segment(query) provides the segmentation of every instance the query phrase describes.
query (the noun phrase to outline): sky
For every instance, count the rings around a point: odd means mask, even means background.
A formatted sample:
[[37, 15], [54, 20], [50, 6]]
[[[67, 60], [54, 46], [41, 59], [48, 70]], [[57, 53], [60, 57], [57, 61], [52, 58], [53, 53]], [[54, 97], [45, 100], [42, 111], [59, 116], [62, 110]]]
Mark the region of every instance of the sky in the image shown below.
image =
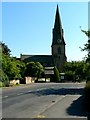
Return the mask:
[[[0, 38], [1, 40], [2, 41], [10, 48], [12, 56], [20, 57], [20, 54], [40, 55], [51, 55], [52, 34], [52, 30], [54, 26], [56, 10], [57, 5], [58, 3], [60, 15], [62, 26], [64, 30], [64, 37], [66, 44], [66, 52], [67, 60], [70, 61], [77, 61], [82, 60], [85, 56], [86, 52], [82, 52], [80, 48], [78, 47], [82, 47], [82, 49], [85, 43], [86, 43], [88, 39], [81, 31], [80, 27], [80, 25], [82, 29], [87, 30], [88, 28], [88, 2], [2, 2], [2, 12], [1, 10], [2, 18], [2, 28], [2, 34]], [[1, 2], [0, 4], [1, 6]]]

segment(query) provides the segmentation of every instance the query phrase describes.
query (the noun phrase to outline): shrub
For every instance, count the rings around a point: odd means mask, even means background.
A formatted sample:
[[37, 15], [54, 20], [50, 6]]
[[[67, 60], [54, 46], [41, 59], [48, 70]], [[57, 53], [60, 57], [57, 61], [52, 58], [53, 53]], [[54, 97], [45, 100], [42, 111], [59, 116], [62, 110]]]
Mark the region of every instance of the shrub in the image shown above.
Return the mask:
[[87, 76], [86, 84], [88, 81], [90, 81], [90, 76]]
[[3, 83], [1, 81], [0, 83], [0, 87], [3, 87]]
[[60, 75], [58, 70], [56, 66], [54, 68], [54, 76], [55, 82], [60, 82]]
[[85, 105], [86, 111], [90, 112], [90, 81], [88, 81], [87, 80], [86, 85], [84, 89], [85, 93]]

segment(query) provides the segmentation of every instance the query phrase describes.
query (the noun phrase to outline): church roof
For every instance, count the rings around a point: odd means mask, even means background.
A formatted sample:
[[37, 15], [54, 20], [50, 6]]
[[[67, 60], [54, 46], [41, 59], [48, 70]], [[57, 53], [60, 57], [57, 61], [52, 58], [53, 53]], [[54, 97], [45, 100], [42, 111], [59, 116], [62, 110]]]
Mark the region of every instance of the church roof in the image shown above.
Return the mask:
[[21, 55], [21, 60], [25, 62], [31, 62], [29, 61], [40, 62], [42, 64], [44, 65], [42, 66], [53, 66], [53, 62], [52, 55]]

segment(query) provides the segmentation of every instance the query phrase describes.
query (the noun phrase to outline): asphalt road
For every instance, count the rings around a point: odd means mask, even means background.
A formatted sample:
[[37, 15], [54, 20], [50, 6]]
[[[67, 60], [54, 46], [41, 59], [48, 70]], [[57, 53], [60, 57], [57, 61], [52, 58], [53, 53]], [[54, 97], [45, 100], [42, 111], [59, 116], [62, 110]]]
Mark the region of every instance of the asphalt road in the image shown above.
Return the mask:
[[83, 93], [83, 89], [85, 85], [85, 83], [31, 83], [33, 84], [18, 86], [19, 87], [3, 88], [2, 91], [2, 118], [85, 118], [86, 120], [86, 113], [83, 106], [83, 96], [82, 98]]

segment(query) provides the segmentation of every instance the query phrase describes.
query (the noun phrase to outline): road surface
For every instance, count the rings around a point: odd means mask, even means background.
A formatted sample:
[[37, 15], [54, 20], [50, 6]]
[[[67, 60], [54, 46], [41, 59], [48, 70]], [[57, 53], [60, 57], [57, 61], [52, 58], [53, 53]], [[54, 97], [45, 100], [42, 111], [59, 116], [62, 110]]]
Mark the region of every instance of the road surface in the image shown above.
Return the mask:
[[2, 91], [2, 117], [5, 118], [85, 118], [85, 120], [86, 120], [86, 113], [83, 106], [83, 99], [82, 95], [83, 93], [83, 89], [85, 85], [85, 83], [31, 83], [33, 84], [18, 86], [19, 87], [3, 88]]

